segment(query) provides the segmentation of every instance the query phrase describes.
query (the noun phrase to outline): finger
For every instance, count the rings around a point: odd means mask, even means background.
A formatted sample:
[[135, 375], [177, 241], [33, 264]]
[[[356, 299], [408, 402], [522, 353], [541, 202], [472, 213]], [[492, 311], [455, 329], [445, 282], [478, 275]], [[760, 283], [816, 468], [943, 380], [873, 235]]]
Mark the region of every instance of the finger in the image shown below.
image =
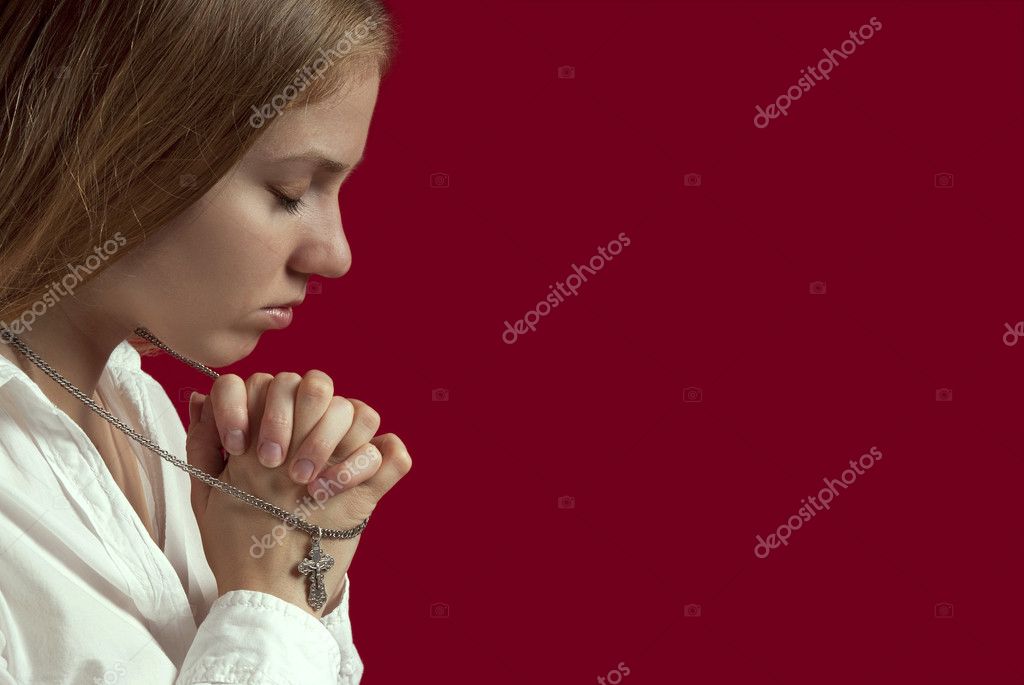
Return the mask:
[[345, 398], [336, 396], [331, 398], [327, 409], [312, 431], [305, 438], [297, 451], [289, 473], [295, 483], [309, 483], [324, 468], [335, 451], [338, 444], [352, 426], [353, 414], [352, 403]]
[[370, 492], [377, 501], [381, 498], [403, 477], [411, 471], [412, 463], [411, 456], [402, 440], [392, 433], [387, 433], [373, 438], [370, 442], [378, 448], [382, 455], [382, 463], [375, 474], [350, 490], [365, 490]]
[[339, 463], [344, 460], [367, 444], [376, 433], [380, 426], [381, 420], [380, 415], [372, 408], [360, 400], [348, 398], [352, 405], [354, 413], [351, 427], [334, 450], [330, 463]]
[[[213, 476], [218, 476], [223, 472], [224, 462], [221, 450], [221, 444], [213, 418], [212, 404], [205, 395], [195, 393], [190, 400], [190, 423], [186, 440], [186, 453], [188, 463]], [[211, 487], [196, 478], [191, 487], [191, 500], [194, 511], [198, 517], [203, 515]]]
[[308, 487], [309, 494], [319, 501], [327, 499], [345, 489], [355, 487], [375, 474], [378, 470], [382, 462], [380, 450], [371, 443], [366, 443], [340, 463], [328, 465]]
[[[206, 423], [210, 422], [211, 419], [215, 418], [213, 412], [213, 406], [211, 402], [207, 401], [209, 398], [208, 394], [204, 398], [203, 406], [201, 412], [200, 418], [201, 422]], [[216, 425], [214, 421], [214, 425]]]
[[[260, 434], [262, 430], [262, 421], [268, 394], [269, 388], [274, 379], [273, 375], [266, 373], [253, 373], [245, 383], [247, 396], [247, 408], [250, 434]], [[259, 441], [254, 440], [247, 447], [246, 454], [254, 454]]]
[[206, 397], [195, 391], [193, 391], [189, 399], [189, 410], [190, 426], [199, 422], [203, 402], [201, 401]]
[[196, 392], [190, 401], [190, 423], [186, 440], [186, 447], [188, 462], [209, 473], [216, 475], [222, 472], [224, 464], [220, 439], [214, 419], [212, 405], [208, 397]]
[[283, 464], [289, 450], [292, 438], [296, 391], [303, 377], [293, 372], [283, 372], [276, 375], [269, 385], [260, 426], [258, 442], [258, 458], [263, 465], [269, 468], [274, 468]]
[[224, 374], [215, 380], [209, 396], [212, 401], [215, 420], [223, 446], [232, 455], [240, 455], [246, 451], [248, 423], [248, 410], [246, 386], [242, 379], [237, 374]]
[[296, 390], [291, 446], [286, 464], [288, 472], [295, 483], [307, 483], [313, 476], [316, 467], [307, 453], [298, 454], [299, 450], [332, 403], [334, 395], [334, 381], [326, 374], [317, 370], [311, 370], [303, 377]]

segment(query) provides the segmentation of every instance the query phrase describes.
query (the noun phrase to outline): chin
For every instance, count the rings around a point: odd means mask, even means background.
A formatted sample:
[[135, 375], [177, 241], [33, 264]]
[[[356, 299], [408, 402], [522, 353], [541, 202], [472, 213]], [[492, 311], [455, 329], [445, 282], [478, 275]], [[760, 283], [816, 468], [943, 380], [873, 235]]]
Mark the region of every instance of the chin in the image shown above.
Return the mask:
[[224, 344], [211, 349], [211, 357], [216, 364], [207, 364], [207, 366], [226, 367], [250, 355], [258, 345], [263, 331], [255, 333], [249, 331], [236, 332], [225, 338]]
[[208, 367], [215, 369], [229, 366], [251, 354], [258, 344], [260, 337], [260, 333], [255, 334], [251, 331], [227, 330], [221, 330], [192, 337], [187, 345], [176, 346], [169, 341], [165, 341], [173, 349], [183, 355]]

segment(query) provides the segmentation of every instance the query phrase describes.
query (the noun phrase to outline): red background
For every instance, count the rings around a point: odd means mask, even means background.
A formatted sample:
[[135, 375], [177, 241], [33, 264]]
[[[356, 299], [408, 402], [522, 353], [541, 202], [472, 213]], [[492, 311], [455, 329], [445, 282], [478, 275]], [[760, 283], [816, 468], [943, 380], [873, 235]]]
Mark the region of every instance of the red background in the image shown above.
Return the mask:
[[[351, 570], [353, 631], [366, 668], [363, 683], [666, 683], [911, 683], [977, 685], [1022, 683], [1024, 628], [1021, 479], [1024, 346], [1003, 344], [1004, 324], [1024, 320], [1022, 197], [1022, 5], [1014, 2], [871, 3], [471, 2], [392, 1], [402, 40], [395, 68], [383, 85], [363, 165], [341, 193], [342, 215], [355, 256], [352, 271], [307, 300], [291, 329], [266, 334], [256, 352], [223, 373], [325, 370], [341, 394], [369, 402], [410, 448], [415, 468], [381, 501]], [[768, 535], [872, 445], [885, 457], [766, 559], [754, 558], [755, 535]], [[884, 27], [764, 130], [753, 126], [754, 106], [768, 104], [873, 15]], [[513, 322], [622, 231], [632, 243], [512, 346], [501, 340], [505, 319]], [[163, 357], [144, 363], [172, 394], [210, 381]], [[449, 188], [430, 187], [433, 173], [449, 173]], [[953, 187], [936, 187], [937, 173], [953, 173]], [[701, 388], [701, 402], [684, 401], [686, 387]], [[953, 617], [936, 617], [939, 602], [953, 605]], [[449, 401], [431, 401], [435, 387], [449, 390]], [[438, 602], [449, 607], [446, 619], [430, 615]], [[557, 78], [562, 65], [574, 66], [575, 78]], [[700, 187], [683, 183], [687, 173], [701, 174]], [[825, 295], [810, 294], [813, 281], [826, 283]]]

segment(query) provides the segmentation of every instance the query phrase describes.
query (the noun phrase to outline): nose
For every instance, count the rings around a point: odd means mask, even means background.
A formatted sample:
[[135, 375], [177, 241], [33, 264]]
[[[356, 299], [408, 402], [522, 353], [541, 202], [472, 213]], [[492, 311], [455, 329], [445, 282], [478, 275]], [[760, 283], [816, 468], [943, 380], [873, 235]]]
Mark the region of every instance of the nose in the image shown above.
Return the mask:
[[306, 224], [304, 239], [293, 252], [290, 265], [294, 270], [304, 273], [320, 275], [326, 278], [338, 278], [345, 275], [351, 267], [352, 261], [351, 250], [345, 235], [338, 204], [334, 202], [332, 210], [324, 211], [317, 221]]

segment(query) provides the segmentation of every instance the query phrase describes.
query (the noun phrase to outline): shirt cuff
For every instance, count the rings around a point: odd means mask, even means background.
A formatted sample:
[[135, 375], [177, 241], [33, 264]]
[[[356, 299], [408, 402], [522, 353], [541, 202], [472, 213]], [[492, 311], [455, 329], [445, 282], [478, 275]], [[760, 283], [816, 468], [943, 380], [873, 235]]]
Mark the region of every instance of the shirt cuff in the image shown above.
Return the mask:
[[344, 685], [358, 685], [362, 677], [364, 669], [363, 663], [354, 644], [351, 623], [349, 615], [350, 580], [346, 572], [343, 582], [342, 594], [338, 606], [328, 614], [319, 619], [336, 641], [340, 652], [341, 664], [339, 674], [339, 684]]
[[334, 682], [342, 667], [342, 659], [338, 642], [320, 619], [289, 602], [270, 594], [249, 590], [232, 590], [215, 600], [199, 629], [182, 665], [176, 685], [196, 685], [210, 683], [257, 685], [300, 685]]

